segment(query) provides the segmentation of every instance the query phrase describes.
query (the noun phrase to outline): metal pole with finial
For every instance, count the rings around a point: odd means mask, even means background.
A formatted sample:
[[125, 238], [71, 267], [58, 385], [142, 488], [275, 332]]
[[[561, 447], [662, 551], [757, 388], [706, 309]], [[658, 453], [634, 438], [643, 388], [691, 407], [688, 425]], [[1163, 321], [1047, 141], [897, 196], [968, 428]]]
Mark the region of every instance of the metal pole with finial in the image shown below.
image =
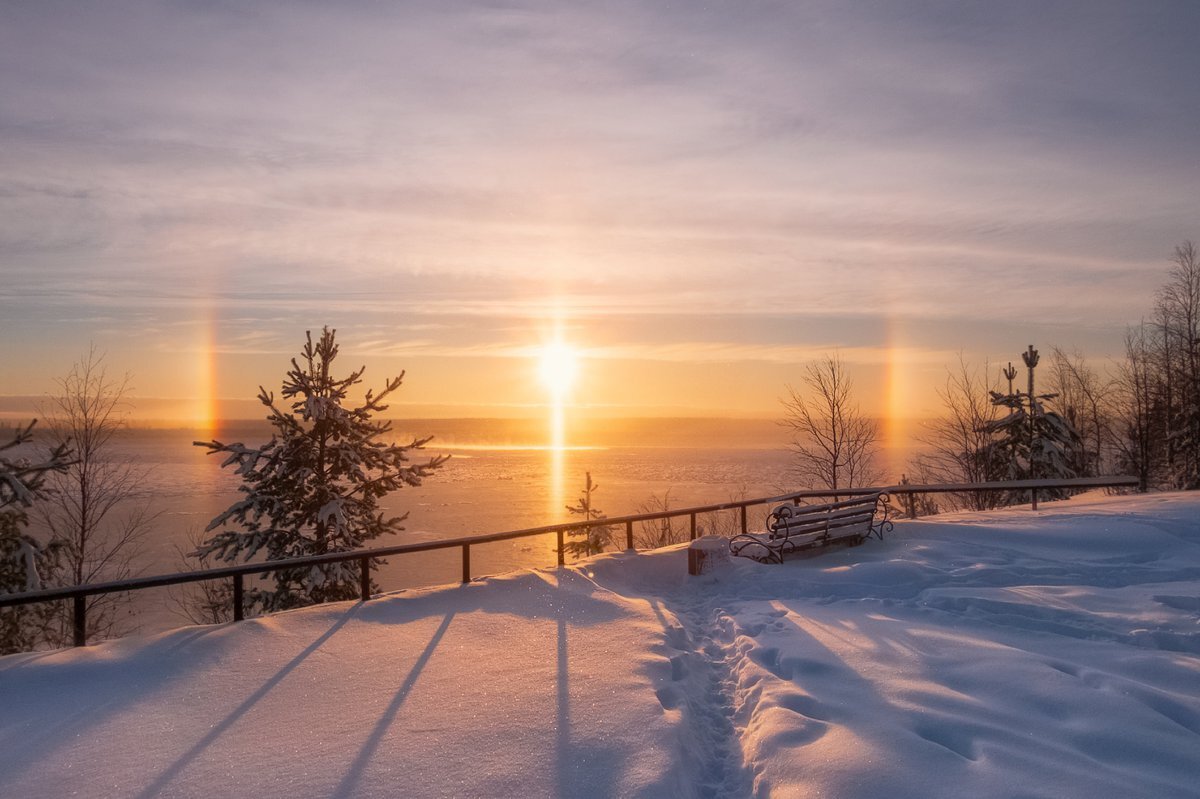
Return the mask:
[[[1034, 391], [1034, 371], [1039, 362], [1039, 354], [1033, 345], [1029, 345], [1028, 350], [1022, 354], [1022, 358], [1028, 369], [1028, 392], [1027, 399], [1029, 411], [1029, 456], [1030, 478], [1037, 479], [1036, 436], [1036, 401]], [[1037, 491], [1034, 487], [1031, 492], [1032, 502], [1032, 510], [1037, 510]]]
[[[1008, 397], [1010, 402], [1019, 402], [1019, 395], [1014, 392], [1014, 380], [1017, 374], [1017, 370], [1010, 361], [1005, 369], [1002, 370], [1002, 375], [1008, 380]], [[1010, 471], [1010, 479], [1015, 474], [1016, 460], [1016, 449], [1013, 448], [1009, 465]]]

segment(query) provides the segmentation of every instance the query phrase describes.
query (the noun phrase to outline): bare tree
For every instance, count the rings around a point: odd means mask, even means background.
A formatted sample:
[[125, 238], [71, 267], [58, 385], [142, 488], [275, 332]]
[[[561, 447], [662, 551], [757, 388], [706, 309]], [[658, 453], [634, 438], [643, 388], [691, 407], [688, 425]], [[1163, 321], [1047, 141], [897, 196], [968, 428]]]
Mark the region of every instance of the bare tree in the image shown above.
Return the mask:
[[[635, 546], [640, 549], [656, 549], [685, 541], [690, 536], [686, 525], [681, 525], [677, 518], [665, 517], [663, 518], [643, 521], [639, 523], [639, 529], [635, 536]], [[667, 512], [672, 509], [671, 489], [667, 489], [662, 495], [652, 494], [647, 501], [640, 504], [637, 510], [639, 514], [647, 514]]]
[[[168, 587], [168, 594], [174, 613], [192, 624], [220, 624], [233, 620], [233, 588], [228, 578], [188, 583]], [[208, 555], [194, 556], [195, 552], [202, 547], [205, 541], [205, 533], [193, 527], [188, 529], [186, 536], [188, 543], [186, 547], [174, 544], [179, 571], [205, 570], [216, 566]]]
[[[740, 511], [737, 507], [697, 514], [696, 536], [716, 536], [729, 538], [741, 533]], [[769, 508], [749, 506], [748, 511], [748, 524], [760, 529], [766, 526], [766, 518], [770, 512]], [[732, 505], [746, 501], [750, 496], [749, 487], [746, 483], [742, 483], [726, 494], [725, 503]], [[677, 523], [673, 528], [676, 534], [680, 535], [681, 540], [685, 530]], [[779, 488], [779, 493], [786, 493], [787, 488]], [[690, 520], [687, 534], [690, 538]]]
[[1077, 351], [1069, 354], [1055, 346], [1052, 351], [1050, 391], [1058, 395], [1057, 403], [1067, 418], [1081, 433], [1084, 457], [1079, 470], [1082, 477], [1104, 473], [1106, 465], [1105, 453], [1111, 442], [1111, 417], [1105, 401], [1113, 386], [1088, 365], [1083, 355]]
[[801, 390], [787, 386], [788, 396], [781, 400], [785, 410], [783, 425], [791, 429], [793, 436], [790, 447], [795, 456], [794, 474], [802, 485], [817, 488], [841, 489], [869, 485], [881, 479], [874, 460], [878, 451], [879, 427], [876, 421], [863, 415], [852, 394], [852, 383], [839, 356], [835, 354], [807, 365]]
[[1145, 324], [1127, 330], [1125, 341], [1126, 355], [1124, 362], [1120, 364], [1115, 382], [1116, 416], [1120, 420], [1114, 437], [1118, 469], [1131, 471], [1138, 476], [1140, 492], [1148, 490], [1162, 450], [1162, 438], [1157, 435], [1155, 423], [1155, 393], [1156, 373], [1152, 339]]
[[[939, 504], [938, 495], [926, 493], [900, 495], [901, 506], [909, 518], [938, 515], [942, 509]], [[936, 483], [937, 481], [926, 476], [918, 463], [915, 475], [917, 483]], [[904, 486], [911, 485], [915, 482], [909, 479], [908, 474], [902, 474], [898, 485]]]
[[1186, 241], [1174, 249], [1167, 280], [1159, 289], [1148, 321], [1128, 331], [1125, 360], [1117, 369], [1115, 398], [1119, 407], [1114, 424], [1113, 442], [1118, 468], [1136, 472], [1143, 487], [1200, 488], [1200, 255], [1192, 242]]
[[1160, 467], [1168, 476], [1175, 473], [1177, 438], [1175, 427], [1179, 414], [1177, 400], [1175, 362], [1175, 337], [1172, 333], [1172, 323], [1167, 310], [1161, 302], [1154, 307], [1153, 323], [1156, 335], [1153, 346], [1147, 349], [1147, 353], [1153, 357], [1154, 388], [1156, 411], [1154, 415], [1154, 424], [1163, 442], [1164, 460]]
[[1200, 488], [1200, 258], [1192, 241], [1186, 241], [1175, 248], [1168, 280], [1158, 291], [1155, 312], [1162, 334], [1162, 367], [1166, 406], [1168, 461], [1167, 466], [1172, 480], [1180, 488]]
[[[988, 431], [1000, 416], [1000, 409], [989, 400], [989, 392], [999, 388], [969, 366], [960, 356], [958, 369], [948, 375], [944, 387], [938, 391], [945, 412], [942, 416], [929, 422], [918, 439], [926, 449], [913, 460], [917, 483], [972, 483], [1001, 479], [1006, 476], [990, 454], [993, 435]], [[967, 492], [949, 495], [956, 507], [977, 510], [992, 509], [1005, 500], [997, 492]], [[985, 364], [983, 374], [990, 368]]]
[[1117, 366], [1110, 391], [1110, 445], [1115, 468], [1138, 474], [1141, 490], [1156, 488], [1200, 489], [1200, 253], [1190, 240], [1175, 247], [1166, 281], [1157, 291], [1154, 305], [1147, 319], [1127, 332], [1125, 358]]
[[[52, 444], [60, 447], [69, 443], [74, 453], [74, 461], [65, 472], [54, 473], [48, 478], [49, 500], [38, 507], [37, 516], [53, 544], [60, 548], [63, 567], [58, 576], [63, 585], [77, 585], [130, 578], [143, 541], [157, 515], [140, 493], [146, 472], [113, 451], [115, 440], [125, 425], [129, 376], [110, 378], [102, 357], [93, 346], [58, 383], [58, 392], [47, 400], [46, 414]], [[129, 626], [120, 615], [121, 607], [129, 601], [126, 593], [88, 597], [89, 638], [103, 638], [128, 632]], [[64, 604], [55, 638], [64, 644], [72, 639], [72, 621]]]

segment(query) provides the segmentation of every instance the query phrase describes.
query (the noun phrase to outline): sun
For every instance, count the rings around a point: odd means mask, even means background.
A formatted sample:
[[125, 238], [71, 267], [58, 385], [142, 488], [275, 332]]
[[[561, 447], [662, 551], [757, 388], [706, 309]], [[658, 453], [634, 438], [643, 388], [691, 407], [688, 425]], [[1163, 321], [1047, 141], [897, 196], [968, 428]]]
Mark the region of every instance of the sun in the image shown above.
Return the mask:
[[539, 374], [541, 381], [550, 391], [556, 399], [561, 399], [567, 394], [573, 385], [579, 369], [579, 357], [576, 350], [564, 342], [556, 341], [543, 346], [539, 358]]

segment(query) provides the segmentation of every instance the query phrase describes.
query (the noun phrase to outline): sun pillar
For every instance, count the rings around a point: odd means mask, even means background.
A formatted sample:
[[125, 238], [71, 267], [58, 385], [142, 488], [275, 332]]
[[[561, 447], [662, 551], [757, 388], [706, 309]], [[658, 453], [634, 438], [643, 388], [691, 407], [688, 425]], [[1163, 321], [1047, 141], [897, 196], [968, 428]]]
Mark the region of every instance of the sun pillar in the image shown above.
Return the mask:
[[577, 354], [565, 341], [562, 322], [559, 320], [549, 341], [544, 344], [540, 352], [539, 375], [549, 394], [549, 489], [549, 517], [552, 522], [563, 517], [567, 503], [565, 481], [567, 444], [566, 413], [569, 395], [578, 367]]
[[885, 369], [886, 391], [883, 431], [883, 458], [884, 480], [888, 482], [899, 481], [902, 473], [907, 473], [908, 467], [904, 455], [908, 448], [909, 422], [912, 415], [911, 411], [912, 389], [908, 353], [900, 321], [893, 318], [888, 320], [888, 339]]
[[194, 421], [197, 431], [210, 435], [215, 432], [218, 423], [217, 390], [216, 313], [211, 304], [202, 313], [195, 361], [196, 377], [196, 392], [194, 400]]
[[565, 411], [562, 401], [551, 403], [550, 412], [550, 433], [551, 441], [549, 449], [550, 467], [549, 517], [552, 522], [564, 516], [567, 504], [565, 480], [566, 462], [565, 429]]

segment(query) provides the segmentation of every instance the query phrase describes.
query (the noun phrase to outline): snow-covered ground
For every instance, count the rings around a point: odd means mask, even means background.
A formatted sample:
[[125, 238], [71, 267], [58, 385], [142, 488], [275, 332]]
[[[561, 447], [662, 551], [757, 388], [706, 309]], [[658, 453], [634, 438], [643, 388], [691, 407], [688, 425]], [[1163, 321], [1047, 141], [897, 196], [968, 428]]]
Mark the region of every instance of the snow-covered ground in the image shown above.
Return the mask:
[[1200, 496], [1175, 494], [1133, 498], [1088, 498], [1028, 508], [899, 523], [889, 539], [771, 566], [738, 560], [716, 575], [688, 579], [683, 549], [602, 556], [568, 568], [518, 573], [459, 586], [392, 594], [367, 604], [330, 605], [231, 625], [190, 628], [78, 650], [0, 658], [0, 797], [219, 797], [632, 796], [1035, 797], [1200, 797]]

